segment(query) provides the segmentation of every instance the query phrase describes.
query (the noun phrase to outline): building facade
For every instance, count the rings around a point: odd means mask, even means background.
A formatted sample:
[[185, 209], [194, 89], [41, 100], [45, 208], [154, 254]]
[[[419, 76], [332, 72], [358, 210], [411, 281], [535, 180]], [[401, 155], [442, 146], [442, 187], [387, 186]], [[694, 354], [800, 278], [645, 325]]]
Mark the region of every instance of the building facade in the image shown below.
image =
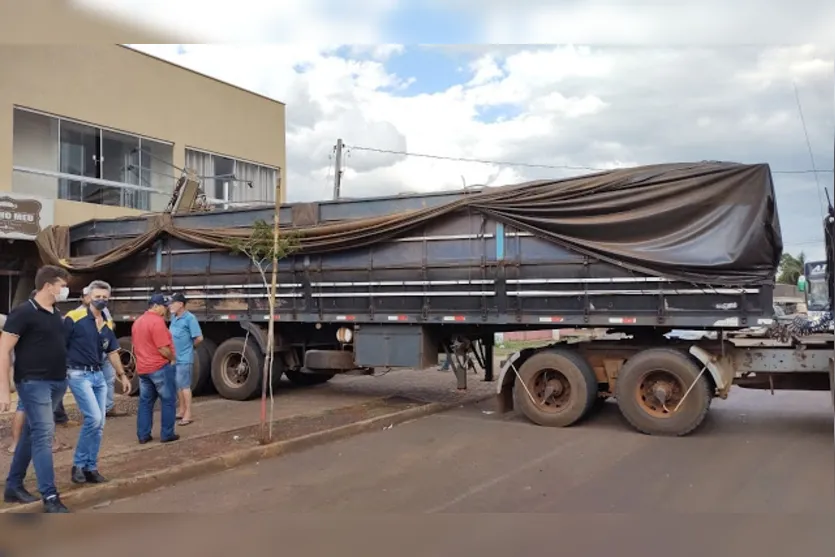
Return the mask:
[[218, 203], [274, 202], [276, 180], [285, 164], [285, 108], [283, 104], [123, 46], [108, 44], [53, 45], [45, 44], [0, 44], [0, 243], [0, 314], [14, 292], [14, 278], [22, 272], [21, 258], [34, 247], [31, 241], [41, 228], [51, 224], [73, 225], [94, 218], [110, 218], [164, 210], [169, 202], [177, 179], [186, 168], [196, 173], [208, 198]]

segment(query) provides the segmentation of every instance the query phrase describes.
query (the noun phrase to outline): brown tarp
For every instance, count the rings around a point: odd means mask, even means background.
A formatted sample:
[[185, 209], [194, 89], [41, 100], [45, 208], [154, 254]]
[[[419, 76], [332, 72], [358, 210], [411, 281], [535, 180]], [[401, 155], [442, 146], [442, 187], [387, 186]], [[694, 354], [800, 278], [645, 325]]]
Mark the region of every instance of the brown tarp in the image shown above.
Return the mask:
[[[358, 248], [390, 240], [424, 224], [462, 210], [478, 212], [549, 241], [640, 273], [697, 283], [733, 285], [773, 283], [783, 246], [770, 170], [767, 164], [750, 165], [720, 162], [705, 162], [656, 165], [614, 170], [569, 179], [532, 182], [490, 189], [440, 206], [408, 212], [307, 227], [282, 227], [298, 239], [297, 253], [314, 254]], [[149, 216], [147, 232], [109, 251], [94, 256], [70, 257], [69, 228], [48, 226], [36, 240], [44, 263], [58, 264], [76, 272], [96, 271], [132, 256], [149, 247], [161, 235], [165, 234], [203, 247], [228, 247], [230, 238], [247, 237], [252, 231], [244, 228], [186, 228], [176, 226], [170, 214]]]

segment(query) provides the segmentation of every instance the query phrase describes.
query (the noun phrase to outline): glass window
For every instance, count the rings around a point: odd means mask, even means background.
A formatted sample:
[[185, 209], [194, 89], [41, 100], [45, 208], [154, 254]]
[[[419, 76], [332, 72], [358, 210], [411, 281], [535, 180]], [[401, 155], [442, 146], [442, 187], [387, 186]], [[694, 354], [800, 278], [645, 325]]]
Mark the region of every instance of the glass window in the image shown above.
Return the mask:
[[237, 182], [231, 201], [251, 202], [273, 201], [275, 197], [275, 184], [277, 177], [276, 170], [271, 168], [244, 162], [238, 161], [236, 167], [236, 178], [241, 181]]
[[[176, 178], [172, 173], [173, 145], [136, 136], [131, 134], [105, 130], [93, 125], [85, 124], [15, 108], [13, 137], [14, 157], [13, 188], [18, 191], [29, 192], [46, 197], [54, 197], [57, 190], [58, 198], [91, 203], [128, 207], [143, 210], [163, 210], [168, 203]], [[93, 182], [103, 180], [129, 186], [140, 186], [160, 190], [160, 193]], [[70, 174], [80, 178], [75, 179], [50, 175], [50, 173]]]
[[179, 174], [173, 165], [173, 146], [149, 139], [143, 138], [140, 141], [140, 154], [139, 181], [140, 185], [162, 191], [167, 194], [138, 191], [135, 195], [144, 202], [140, 208], [144, 210], [162, 211], [167, 207]]
[[273, 168], [218, 155], [187, 149], [186, 154], [186, 167], [196, 173], [202, 180], [202, 186], [207, 196], [216, 200], [236, 202], [270, 202], [274, 200], [277, 171]]
[[[62, 121], [60, 128], [60, 172], [82, 177], [99, 178], [99, 167], [101, 156], [101, 144], [99, 130], [94, 127], [68, 121]], [[97, 186], [91, 187], [82, 180], [76, 180], [60, 179], [59, 198], [64, 199], [97, 203], [100, 198]]]
[[[14, 109], [13, 118], [13, 165], [20, 167], [37, 170], [55, 172], [59, 172], [59, 122], [57, 118], [18, 109]], [[58, 178], [24, 172], [13, 172], [12, 190], [50, 198], [54, 197], [58, 187]]]
[[233, 182], [235, 171], [235, 161], [229, 158], [218, 156], [213, 156], [214, 162], [214, 198], [221, 199], [227, 201], [231, 201], [231, 193], [234, 188]]
[[[101, 179], [133, 185], [139, 185], [139, 171], [138, 167], [139, 147], [139, 138], [106, 130], [102, 130], [101, 135], [102, 140]], [[105, 186], [99, 186], [100, 198], [97, 202], [108, 205], [132, 207], [137, 207], [136, 198], [137, 190]]]

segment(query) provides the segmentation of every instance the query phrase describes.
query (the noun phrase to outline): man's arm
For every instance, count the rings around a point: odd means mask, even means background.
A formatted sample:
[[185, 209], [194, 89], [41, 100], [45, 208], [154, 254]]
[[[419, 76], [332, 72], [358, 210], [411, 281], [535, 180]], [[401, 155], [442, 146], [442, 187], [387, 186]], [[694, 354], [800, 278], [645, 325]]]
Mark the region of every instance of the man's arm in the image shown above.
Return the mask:
[[16, 335], [6, 331], [0, 334], [0, 413], [6, 412], [10, 409], [11, 403], [10, 381], [11, 359], [12, 352], [20, 337]]
[[112, 365], [122, 386], [122, 392], [125, 394], [130, 393], [131, 389], [131, 383], [126, 375], [119, 355], [120, 349], [119, 344], [114, 332], [108, 327], [107, 332], [108, 340], [107, 353], [108, 359]]
[[107, 337], [108, 344], [106, 352], [108, 359], [113, 366], [115, 371], [116, 371], [117, 377], [121, 378], [125, 373], [121, 360], [119, 356], [120, 348], [118, 341], [113, 331], [108, 327], [106, 335]]
[[196, 318], [192, 314], [189, 323], [190, 335], [193, 340], [193, 346], [196, 347], [203, 341], [202, 331], [200, 326]]
[[10, 411], [11, 401], [10, 377], [12, 352], [19, 340], [20, 335], [25, 331], [28, 323], [25, 315], [19, 312], [12, 311], [5, 322], [3, 331], [0, 335], [0, 412]]
[[69, 348], [70, 339], [72, 336], [73, 331], [75, 322], [70, 316], [65, 316], [63, 320], [64, 328], [65, 345]]
[[176, 360], [173, 348], [173, 344], [170, 333], [163, 322], [153, 326], [151, 333], [153, 341], [161, 355], [173, 364]]
[[159, 353], [171, 363], [175, 363], [176, 359], [173, 351], [170, 346], [162, 346], [158, 348]]

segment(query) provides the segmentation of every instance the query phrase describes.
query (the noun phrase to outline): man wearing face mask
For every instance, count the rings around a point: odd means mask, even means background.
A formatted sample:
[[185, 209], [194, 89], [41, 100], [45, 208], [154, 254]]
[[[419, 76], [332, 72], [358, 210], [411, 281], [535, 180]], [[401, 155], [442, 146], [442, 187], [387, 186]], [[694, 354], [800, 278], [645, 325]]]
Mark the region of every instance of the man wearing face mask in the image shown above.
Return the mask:
[[7, 317], [3, 334], [0, 338], [0, 413], [10, 410], [10, 390], [9, 375], [12, 351], [15, 357], [14, 382], [26, 416], [22, 433], [16, 447], [5, 486], [4, 501], [10, 503], [29, 503], [38, 500], [24, 488], [23, 483], [29, 463], [33, 462], [45, 513], [69, 513], [61, 501], [55, 484], [52, 445], [55, 429], [54, 412], [67, 390], [66, 354], [62, 317], [55, 304], [67, 299], [69, 274], [65, 269], [55, 266], [43, 266], [35, 275], [36, 295], [14, 308]]
[[107, 481], [98, 470], [98, 457], [105, 423], [107, 386], [102, 367], [102, 353], [106, 354], [123, 386], [130, 386], [118, 356], [119, 347], [118, 342], [104, 315], [109, 299], [111, 288], [106, 282], [96, 280], [88, 286], [90, 301], [89, 307], [81, 307], [68, 312], [64, 321], [66, 340], [68, 385], [84, 418], [76, 447], [71, 475], [72, 483], [103, 483]]
[[[107, 387], [106, 408], [106, 418], [125, 417], [127, 413], [115, 409], [115, 388], [116, 372], [107, 355], [102, 353], [102, 369]], [[90, 287], [83, 288], [82, 295], [82, 305], [76, 309], [86, 311], [91, 302]], [[102, 311], [107, 325], [115, 334], [115, 326], [108, 308], [106, 307]]]

